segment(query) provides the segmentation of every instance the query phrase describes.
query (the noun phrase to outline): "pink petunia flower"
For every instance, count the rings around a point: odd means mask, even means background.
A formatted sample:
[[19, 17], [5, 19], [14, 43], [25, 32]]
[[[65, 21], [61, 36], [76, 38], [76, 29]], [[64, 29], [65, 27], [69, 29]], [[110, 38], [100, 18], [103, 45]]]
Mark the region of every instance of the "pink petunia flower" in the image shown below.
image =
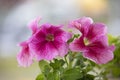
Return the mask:
[[46, 60], [51, 60], [57, 56], [61, 56], [62, 57], [67, 54], [68, 50], [68, 46], [67, 42], [71, 37], [72, 35], [70, 33], [66, 32], [60, 28], [62, 28], [62, 26], [56, 26], [49, 24], [44, 24], [40, 26], [39, 27], [38, 23], [40, 19], [40, 17], [39, 17], [35, 19], [27, 26], [32, 30], [32, 34], [31, 36], [27, 41], [20, 43], [20, 45], [22, 48], [18, 55], [17, 56], [17, 60], [20, 66], [26, 67], [31, 65], [33, 61], [33, 58], [36, 58], [38, 61], [43, 59]]
[[108, 45], [108, 41], [106, 33], [107, 33], [107, 27], [105, 27], [105, 25], [101, 23], [93, 23], [92, 19], [88, 17], [85, 17], [81, 18], [77, 20], [72, 21], [70, 24], [70, 26], [77, 28], [82, 34], [79, 39], [75, 39], [72, 43], [71, 41], [70, 48], [72, 51], [81, 52], [82, 52], [84, 57], [91, 60], [96, 63], [99, 64], [104, 64], [113, 59], [114, 55], [113, 56], [113, 52], [115, 48], [113, 45], [111, 46]]
[[71, 38], [71, 34], [70, 34], [66, 32], [61, 29], [62, 26], [56, 26], [49, 24], [44, 24], [40, 26], [40, 27], [36, 32], [31, 38], [31, 41], [29, 42], [31, 50], [34, 52], [35, 56], [38, 61], [43, 59], [47, 60], [51, 60], [57, 56], [61, 56], [62, 57], [67, 54], [68, 50], [68, 46], [67, 42], [69, 38], [70, 39]]
[[22, 48], [17, 56], [17, 60], [20, 66], [26, 67], [30, 66], [33, 62], [32, 58], [33, 60], [33, 55], [30, 50], [29, 47], [28, 42], [26, 41], [21, 43], [18, 45]]

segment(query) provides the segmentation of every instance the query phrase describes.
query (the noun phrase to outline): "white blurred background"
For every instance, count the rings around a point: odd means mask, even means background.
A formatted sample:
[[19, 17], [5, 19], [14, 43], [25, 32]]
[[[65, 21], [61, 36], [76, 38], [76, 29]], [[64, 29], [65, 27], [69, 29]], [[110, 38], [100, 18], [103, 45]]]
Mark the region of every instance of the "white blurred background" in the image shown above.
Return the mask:
[[28, 28], [27, 27], [28, 22], [29, 22], [33, 19], [38, 16], [40, 16], [42, 17], [41, 24], [43, 23], [62, 24], [67, 25], [69, 21], [74, 19], [79, 18], [83, 16], [88, 16], [94, 19], [95, 22], [101, 22], [105, 23], [108, 27], [108, 32], [113, 35], [116, 36], [120, 35], [120, 0], [0, 0], [0, 80], [34, 80], [39, 71], [37, 64], [38, 63], [34, 63], [31, 67], [27, 68], [19, 68], [17, 64], [16, 58], [16, 54], [17, 54], [20, 48], [16, 46], [19, 42], [26, 40], [30, 35], [31, 34]]

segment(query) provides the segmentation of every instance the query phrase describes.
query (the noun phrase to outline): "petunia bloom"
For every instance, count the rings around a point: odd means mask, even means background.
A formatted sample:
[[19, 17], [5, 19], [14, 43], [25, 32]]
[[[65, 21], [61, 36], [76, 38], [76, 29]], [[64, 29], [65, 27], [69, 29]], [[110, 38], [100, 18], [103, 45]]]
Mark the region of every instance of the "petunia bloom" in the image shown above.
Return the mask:
[[72, 21], [70, 24], [70, 26], [77, 28], [82, 34], [80, 37], [81, 38], [75, 39], [72, 43], [71, 41], [70, 48], [72, 51], [81, 52], [82, 52], [84, 57], [91, 60], [96, 63], [99, 64], [104, 64], [108, 62], [113, 59], [114, 55], [113, 56], [113, 52], [115, 48], [112, 44], [112, 46], [109, 46], [107, 37], [106, 33], [107, 35], [107, 28], [104, 24], [100, 23], [93, 23], [92, 19], [88, 17], [85, 17], [81, 18], [77, 20]]
[[32, 33], [31, 37], [26, 41], [21, 43], [20, 44], [20, 45], [22, 48], [17, 56], [17, 60], [20, 66], [26, 67], [31, 65], [33, 61], [33, 58], [36, 58], [38, 62], [39, 61], [44, 59], [45, 60], [52, 60], [52, 59], [57, 57], [58, 56], [62, 57], [66, 55], [68, 52], [68, 46], [67, 41], [71, 38], [71, 34], [61, 29], [63, 27], [61, 26], [56, 26], [49, 24], [38, 25], [38, 23], [40, 19], [40, 17], [39, 17], [35, 19], [27, 26], [31, 29]]
[[17, 60], [20, 66], [26, 67], [30, 66], [33, 62], [32, 58], [33, 60], [33, 55], [30, 50], [29, 47], [28, 42], [26, 41], [21, 43], [18, 45], [22, 48], [17, 56]]
[[61, 29], [62, 26], [56, 26], [49, 24], [44, 24], [40, 26], [40, 27], [32, 37], [31, 36], [31, 41], [29, 42], [31, 50], [34, 52], [35, 56], [38, 61], [43, 59], [47, 60], [51, 60], [57, 56], [61, 56], [62, 57], [67, 54], [68, 50], [68, 47], [67, 40], [71, 38], [71, 34], [68, 33]]

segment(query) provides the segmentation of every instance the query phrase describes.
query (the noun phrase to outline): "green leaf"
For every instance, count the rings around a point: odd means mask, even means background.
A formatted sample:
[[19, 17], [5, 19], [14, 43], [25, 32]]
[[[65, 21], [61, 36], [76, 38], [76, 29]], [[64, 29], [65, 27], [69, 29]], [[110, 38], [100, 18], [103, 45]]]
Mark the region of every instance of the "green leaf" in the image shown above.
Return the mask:
[[118, 39], [116, 39], [118, 38], [113, 36], [109, 34], [108, 34], [108, 40], [109, 44], [111, 44], [116, 43]]
[[118, 77], [120, 76], [120, 67], [115, 66], [112, 68], [112, 72], [113, 76]]
[[62, 74], [62, 80], [76, 80], [82, 77], [82, 73], [81, 75], [80, 70], [81, 69], [75, 68], [67, 70]]
[[46, 65], [44, 67], [43, 73], [45, 76], [49, 74], [52, 69], [50, 66]]
[[86, 66], [84, 63], [87, 59], [84, 58], [81, 53], [77, 53], [76, 58], [77, 58], [76, 67], [78, 65], [82, 68]]
[[90, 65], [90, 64], [88, 64], [85, 69], [87, 73], [88, 72], [91, 71], [93, 68], [94, 67]]
[[40, 62], [39, 60], [39, 65], [41, 72], [44, 72], [47, 68], [47, 70], [50, 69], [49, 63], [47, 61], [41, 60]]
[[56, 70], [59, 69], [64, 65], [65, 61], [61, 59], [62, 60], [59, 60], [55, 59], [54, 62], [50, 63], [50, 66], [54, 69]]
[[60, 72], [59, 71], [55, 71], [53, 72], [54, 76], [54, 80], [60, 80]]
[[56, 71], [48, 73], [47, 78], [47, 80], [60, 80], [60, 75], [58, 71]]
[[43, 74], [39, 74], [36, 79], [37, 80], [45, 80], [45, 78]]
[[81, 78], [77, 80], [94, 80], [95, 76], [94, 76], [90, 74], [87, 74], [85, 75]]
[[48, 80], [54, 80], [54, 76], [55, 77], [51, 71], [49, 74], [48, 72], [47, 79]]

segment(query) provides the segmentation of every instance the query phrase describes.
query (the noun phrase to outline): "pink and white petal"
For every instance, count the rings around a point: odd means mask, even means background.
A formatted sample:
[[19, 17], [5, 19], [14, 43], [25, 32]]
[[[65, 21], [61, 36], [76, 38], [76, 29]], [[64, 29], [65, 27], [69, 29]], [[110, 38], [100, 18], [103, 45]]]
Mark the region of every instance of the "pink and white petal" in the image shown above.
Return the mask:
[[45, 51], [47, 54], [45, 57], [46, 60], [52, 60], [53, 58], [57, 58], [55, 57], [59, 55], [59, 54], [58, 50], [56, 48], [53, 44], [52, 42], [48, 42], [46, 46], [46, 50]]
[[69, 46], [68, 48], [68, 44], [65, 42], [58, 41], [54, 41], [53, 44], [55, 48], [58, 52], [58, 54], [60, 57], [64, 57], [68, 52]]
[[69, 48], [67, 43], [63, 43], [59, 49], [58, 48], [59, 55], [60, 57], [64, 57], [68, 52], [68, 50]]
[[41, 31], [42, 30], [43, 31], [51, 27], [51, 24], [47, 23], [43, 24], [40, 26]]
[[41, 60], [41, 57], [40, 56], [42, 51], [44, 51], [46, 43], [46, 41], [42, 41], [38, 42], [39, 41], [36, 42], [37, 39], [33, 38], [29, 44], [31, 51], [34, 52], [35, 57], [37, 60], [37, 61]]
[[55, 37], [57, 34], [63, 34], [61, 33], [66, 32], [61, 29], [61, 24], [60, 26], [56, 26], [49, 24], [45, 24], [41, 26], [41, 30], [46, 34], [54, 34]]
[[62, 37], [63, 41], [67, 42], [68, 40], [72, 38], [72, 33], [68, 32], [64, 32]]
[[41, 18], [39, 17], [36, 18], [28, 24], [28, 27], [32, 30], [32, 34], [34, 34], [37, 30], [39, 26], [39, 24], [38, 24]]
[[51, 60], [57, 56], [58, 56], [58, 52], [54, 46], [53, 47], [52, 43], [47, 43], [43, 51], [40, 51], [40, 53], [39, 57], [41, 57], [43, 59], [47, 60]]
[[62, 42], [67, 42], [71, 37], [72, 39], [72, 33], [67, 32], [63, 31], [56, 31], [54, 35], [55, 40], [59, 39], [60, 40], [64, 41]]
[[31, 65], [33, 61], [32, 62], [33, 56], [31, 53], [27, 42], [22, 42], [20, 45], [22, 48], [20, 52], [17, 56], [17, 60], [20, 66], [27, 67]]
[[24, 41], [20, 43], [19, 42], [18, 46], [23, 47], [29, 46], [28, 45], [28, 41]]
[[83, 38], [83, 37], [78, 38], [80, 39], [75, 39], [74, 41], [70, 43], [69, 47], [71, 51], [79, 52], [83, 52], [87, 50], [84, 43]]
[[71, 21], [69, 25], [70, 27], [74, 27], [80, 30], [82, 28], [80, 27], [88, 26], [93, 23], [93, 20], [89, 17], [82, 17], [82, 18], [75, 20]]
[[87, 46], [89, 47], [93, 48], [91, 47], [96, 48], [94, 47], [100, 48], [104, 48], [108, 46], [108, 39], [106, 35], [100, 35], [91, 40], [89, 45]]
[[31, 39], [29, 40], [31, 44], [32, 43], [38, 43], [45, 40], [46, 36], [46, 35], [43, 31], [39, 30], [34, 34], [36, 35], [32, 35]]
[[71, 22], [70, 21], [70, 26], [72, 26], [78, 29], [78, 31], [79, 29], [81, 33], [85, 36], [86, 36], [90, 25], [94, 22], [93, 21], [90, 17], [82, 17], [82, 18], [75, 20]]
[[59, 28], [61, 27], [57, 26], [50, 25], [50, 27], [46, 28], [44, 29], [46, 29], [46, 33], [53, 34], [54, 34], [55, 36], [56, 32], [60, 33], [64, 32]]
[[109, 45], [109, 50], [114, 51], [115, 49], [115, 45], [111, 45], [110, 47]]
[[32, 43], [30, 45], [32, 50], [35, 54], [35, 56], [38, 62], [39, 61], [44, 59], [47, 60], [51, 60], [57, 56], [58, 54], [58, 52], [55, 48], [52, 43], [45, 41], [43, 41], [36, 44]]
[[26, 53], [20, 52], [17, 56], [17, 60], [19, 65], [24, 67], [28, 67], [29, 66], [33, 63], [32, 56], [31, 57], [30, 53]]
[[[42, 25], [39, 27], [40, 32], [41, 31], [45, 33], [43, 34], [48, 34], [49, 31], [50, 33], [49, 29], [51, 28], [51, 24], [47, 23]], [[54, 31], [54, 30], [53, 29], [53, 31]]]
[[95, 23], [90, 25], [86, 38], [87, 36], [87, 39], [91, 41], [91, 40], [100, 35], [106, 35], [107, 31], [107, 28], [104, 24], [100, 23]]
[[114, 58], [113, 52], [107, 48], [103, 50], [104, 49], [99, 49], [95, 48], [97, 49], [91, 50], [88, 52], [83, 53], [83, 56], [88, 59], [98, 64], [105, 64], [110, 61]]

